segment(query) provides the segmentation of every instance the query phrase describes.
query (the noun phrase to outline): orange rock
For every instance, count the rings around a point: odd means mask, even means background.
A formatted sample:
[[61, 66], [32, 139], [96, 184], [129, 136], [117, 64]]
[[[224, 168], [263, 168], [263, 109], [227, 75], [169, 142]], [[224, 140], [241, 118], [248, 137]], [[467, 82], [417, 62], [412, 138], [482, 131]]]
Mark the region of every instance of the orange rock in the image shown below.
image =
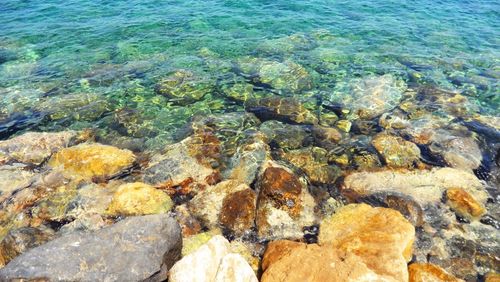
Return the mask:
[[459, 282], [464, 280], [459, 279], [448, 273], [440, 267], [436, 265], [428, 263], [413, 263], [408, 267], [409, 275], [409, 282]]
[[486, 274], [485, 278], [485, 282], [500, 282], [500, 274], [493, 272], [489, 272], [491, 273]]
[[350, 281], [354, 282], [383, 281], [387, 282], [398, 281], [406, 281], [393, 278], [389, 276], [380, 275], [368, 268], [361, 258], [352, 253], [334, 249], [329, 245], [322, 246], [315, 244], [308, 245], [291, 241], [282, 240], [269, 243], [262, 261], [262, 268], [264, 272], [260, 281], [267, 282], [276, 282], [281, 281], [291, 282], [314, 281]]
[[251, 189], [245, 189], [228, 195], [224, 198], [221, 211], [219, 215], [219, 221], [222, 226], [233, 232], [237, 235], [241, 235], [248, 231], [253, 227], [255, 219], [256, 199], [255, 192]]
[[298, 177], [282, 168], [276, 167], [268, 167], [264, 172], [260, 182], [259, 202], [271, 200], [274, 206], [288, 212], [292, 216], [297, 216], [301, 208], [300, 196], [302, 189], [302, 184], [298, 178]]
[[447, 204], [460, 216], [473, 220], [479, 218], [486, 213], [485, 207], [470, 194], [466, 191], [462, 189], [458, 188], [452, 188], [447, 190], [446, 194], [447, 198]]
[[92, 144], [80, 144], [80, 145], [63, 149], [52, 156], [48, 164], [50, 167], [62, 169], [63, 174], [77, 178], [86, 179], [99, 178], [108, 178], [113, 176], [132, 166], [135, 159], [134, 154], [128, 150], [124, 150], [111, 146], [96, 143]]
[[393, 277], [397, 280], [408, 276], [406, 263], [412, 258], [413, 243], [415, 238], [415, 231], [413, 225], [407, 220], [397, 211], [391, 209], [378, 207], [374, 208], [365, 204], [351, 204], [341, 208], [332, 216], [323, 220], [320, 227], [319, 244], [330, 244], [336, 249], [357, 255], [365, 262], [368, 267], [378, 274]]

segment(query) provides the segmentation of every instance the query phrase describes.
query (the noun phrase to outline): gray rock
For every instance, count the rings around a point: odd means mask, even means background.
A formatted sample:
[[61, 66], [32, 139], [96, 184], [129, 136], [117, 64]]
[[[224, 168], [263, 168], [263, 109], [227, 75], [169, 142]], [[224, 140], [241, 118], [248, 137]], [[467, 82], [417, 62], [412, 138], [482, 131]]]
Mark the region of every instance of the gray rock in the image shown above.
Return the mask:
[[165, 214], [131, 217], [113, 225], [94, 232], [84, 233], [74, 233], [63, 236], [31, 250], [19, 256], [13, 260], [4, 268], [0, 270], [0, 281], [11, 281], [17, 279], [46, 279], [50, 281], [141, 281], [147, 279], [151, 281], [161, 281], [166, 279], [166, 272], [180, 257], [182, 244], [181, 239], [181, 229], [174, 219]]

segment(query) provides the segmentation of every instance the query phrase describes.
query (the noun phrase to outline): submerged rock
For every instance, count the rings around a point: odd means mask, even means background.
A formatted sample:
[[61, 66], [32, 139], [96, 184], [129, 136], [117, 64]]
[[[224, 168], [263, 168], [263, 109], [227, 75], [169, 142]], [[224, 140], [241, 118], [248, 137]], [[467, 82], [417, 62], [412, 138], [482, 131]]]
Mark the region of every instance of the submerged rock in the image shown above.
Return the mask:
[[108, 208], [108, 212], [112, 215], [123, 215], [127, 216], [136, 215], [143, 215], [150, 214], [165, 213], [172, 209], [173, 205], [173, 202], [167, 194], [147, 184], [137, 182], [135, 183], [130, 183], [121, 185], [114, 194], [111, 202]]
[[5, 141], [0, 141], [0, 163], [5, 162], [13, 161], [38, 165], [45, 161], [47, 159], [54, 153], [70, 145], [71, 142], [77, 137], [78, 133], [74, 131], [64, 131], [55, 133], [29, 132]]
[[191, 191], [190, 183], [200, 183], [204, 184], [215, 171], [209, 163], [218, 161], [211, 156], [218, 157], [219, 151], [217, 140], [211, 137], [207, 141], [203, 135], [198, 137], [189, 137], [178, 143], [166, 146], [163, 153], [158, 155], [153, 156], [147, 167], [145, 168], [143, 178], [144, 182], [156, 186], [160, 186], [168, 189], [177, 186], [183, 187], [187, 184], [186, 191], [180, 191], [181, 194], [196, 194], [195, 191]]
[[360, 257], [363, 262], [377, 274], [391, 277], [397, 281], [407, 281], [408, 274], [406, 263], [411, 260], [413, 247], [413, 243], [415, 239], [415, 228], [400, 213], [394, 210], [385, 208], [374, 208], [364, 204], [352, 204], [341, 208], [332, 216], [323, 220], [320, 226], [319, 245], [331, 244], [335, 248], [339, 250], [352, 253]]
[[328, 164], [327, 150], [317, 147], [310, 147], [297, 150], [292, 150], [283, 154], [283, 158], [295, 166], [304, 171], [313, 184], [333, 184], [339, 175], [340, 177], [340, 170], [337, 166]]
[[254, 282], [258, 281], [252, 269], [242, 257], [236, 254], [230, 253], [230, 244], [224, 237], [217, 235], [211, 239], [194, 252], [184, 257], [173, 266], [169, 272], [168, 281], [175, 282], [191, 282], [196, 281], [203, 282], [222, 281], [227, 282], [231, 281]]
[[48, 163], [49, 166], [56, 169], [61, 169], [64, 174], [72, 177], [86, 179], [108, 179], [121, 173], [132, 166], [135, 160], [134, 154], [128, 150], [122, 150], [111, 146], [95, 143], [91, 144], [81, 144], [76, 146], [63, 149], [52, 156]]
[[228, 179], [232, 179], [244, 184], [250, 185], [253, 183], [264, 162], [270, 158], [270, 151], [269, 146], [259, 140], [251, 144], [240, 146], [228, 162], [227, 167], [222, 173], [223, 176]]
[[298, 93], [302, 91], [311, 89], [313, 85], [313, 82], [311, 77], [307, 70], [302, 66], [290, 60], [282, 62], [275, 61], [258, 58], [251, 58], [247, 57], [239, 60], [237, 63], [240, 70], [248, 76], [253, 76], [256, 83], [264, 83], [279, 91]]
[[459, 215], [470, 220], [476, 220], [486, 213], [486, 209], [482, 203], [477, 201], [474, 196], [470, 194], [466, 191], [462, 189], [458, 188], [451, 188], [446, 191], [446, 196], [448, 205]]
[[151, 281], [165, 281], [167, 271], [180, 256], [181, 248], [181, 233], [178, 224], [166, 214], [128, 218], [111, 226], [94, 232], [84, 233], [79, 232], [65, 235], [33, 249], [19, 256], [13, 260], [4, 268], [0, 270], [0, 280], [29, 279], [33, 280], [40, 279], [75, 281], [103, 281], [108, 280], [131, 281], [139, 281], [147, 279]]
[[270, 120], [262, 123], [259, 129], [266, 137], [266, 141], [268, 144], [272, 143], [277, 144], [280, 148], [287, 149], [298, 149], [311, 142], [311, 137], [310, 130], [306, 127], [302, 125], [293, 125], [284, 123], [274, 120]]
[[341, 103], [350, 111], [349, 115], [353, 118], [358, 117], [362, 119], [370, 119], [380, 115], [388, 111], [397, 106], [402, 97], [402, 93], [406, 88], [405, 83], [396, 79], [391, 75], [387, 74], [382, 76], [372, 76], [360, 79], [355, 79], [349, 82], [347, 86], [340, 86], [331, 99]]
[[318, 124], [318, 118], [311, 112], [307, 109], [297, 100], [293, 98], [285, 98], [274, 96], [260, 99], [253, 99], [248, 101], [245, 105], [246, 110], [255, 114], [259, 119], [264, 120], [274, 119], [299, 124]]
[[315, 220], [314, 213], [315, 201], [308, 192], [306, 187], [302, 180], [286, 169], [278, 166], [271, 165], [264, 169], [262, 174], [259, 178], [257, 186], [259, 191], [257, 202], [257, 210], [256, 221], [259, 237], [268, 239], [279, 238], [301, 238], [303, 234], [302, 227], [313, 225]]
[[168, 77], [163, 79], [156, 85], [155, 89], [156, 93], [166, 96], [173, 102], [181, 104], [186, 104], [200, 100], [207, 94], [212, 92], [215, 85], [207, 78], [197, 76], [191, 72], [186, 70], [178, 70]]
[[438, 130], [431, 136], [429, 148], [432, 153], [441, 156], [448, 166], [460, 169], [471, 171], [478, 168], [481, 164], [482, 158], [482, 153], [476, 141], [471, 137], [457, 136], [458, 134], [452, 131], [444, 130]]
[[407, 167], [411, 168], [419, 161], [420, 155], [420, 149], [413, 143], [405, 140], [400, 137], [392, 136], [385, 133], [381, 133], [373, 137], [372, 144], [378, 152], [383, 158], [386, 163], [389, 167]]

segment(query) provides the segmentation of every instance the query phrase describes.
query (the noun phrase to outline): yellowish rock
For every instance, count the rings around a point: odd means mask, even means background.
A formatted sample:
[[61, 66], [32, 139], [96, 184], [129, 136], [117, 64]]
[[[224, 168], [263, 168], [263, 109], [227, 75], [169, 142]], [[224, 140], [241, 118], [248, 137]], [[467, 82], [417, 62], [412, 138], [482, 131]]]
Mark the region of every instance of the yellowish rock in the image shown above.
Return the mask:
[[134, 183], [122, 184], [115, 193], [108, 209], [108, 213], [115, 215], [140, 215], [164, 213], [169, 211], [174, 206], [173, 202], [167, 194], [147, 184], [138, 182]]
[[346, 120], [339, 120], [337, 123], [337, 127], [345, 132], [350, 132], [350, 131], [352, 124], [350, 121]]
[[408, 267], [409, 275], [409, 281], [412, 282], [463, 282], [463, 280], [459, 279], [448, 273], [440, 267], [436, 265], [428, 263], [413, 263]]
[[462, 189], [458, 188], [452, 188], [447, 190], [446, 194], [447, 196], [447, 203], [458, 215], [466, 218], [472, 220], [480, 219], [479, 218], [486, 213], [485, 207], [470, 194], [466, 191]]
[[128, 150], [124, 150], [111, 146], [95, 143], [91, 144], [80, 144], [80, 145], [63, 149], [52, 156], [48, 163], [49, 167], [62, 169], [63, 173], [68, 176], [83, 179], [104, 178], [108, 178], [115, 175], [132, 166], [135, 159], [134, 154]]
[[330, 244], [334, 248], [345, 252], [354, 254], [359, 257], [371, 270], [380, 275], [392, 277], [399, 281], [407, 281], [401, 277], [408, 277], [407, 268], [406, 264], [412, 258], [413, 243], [415, 239], [415, 231], [413, 225], [407, 220], [397, 211], [391, 209], [378, 207], [374, 208], [365, 204], [351, 204], [341, 208], [332, 216], [323, 220], [320, 226], [319, 245]]
[[210, 239], [216, 235], [221, 235], [221, 234], [220, 230], [216, 229], [205, 232], [204, 232], [197, 234], [184, 238], [183, 237], [182, 255], [183, 257], [188, 255], [195, 251], [210, 240]]
[[491, 273], [486, 274], [485, 278], [485, 282], [500, 282], [500, 274], [493, 272], [489, 272]]

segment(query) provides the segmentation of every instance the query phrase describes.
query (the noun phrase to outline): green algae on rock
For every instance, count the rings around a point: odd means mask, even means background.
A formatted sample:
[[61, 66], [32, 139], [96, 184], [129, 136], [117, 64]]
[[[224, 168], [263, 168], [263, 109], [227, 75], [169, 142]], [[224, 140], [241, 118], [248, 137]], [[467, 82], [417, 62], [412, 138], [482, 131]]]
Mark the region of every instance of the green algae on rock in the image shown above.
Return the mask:
[[108, 213], [112, 215], [122, 215], [127, 216], [165, 213], [172, 209], [173, 205], [173, 202], [167, 194], [147, 184], [138, 182], [134, 183], [130, 183], [119, 186], [114, 194], [112, 199], [108, 208]]

